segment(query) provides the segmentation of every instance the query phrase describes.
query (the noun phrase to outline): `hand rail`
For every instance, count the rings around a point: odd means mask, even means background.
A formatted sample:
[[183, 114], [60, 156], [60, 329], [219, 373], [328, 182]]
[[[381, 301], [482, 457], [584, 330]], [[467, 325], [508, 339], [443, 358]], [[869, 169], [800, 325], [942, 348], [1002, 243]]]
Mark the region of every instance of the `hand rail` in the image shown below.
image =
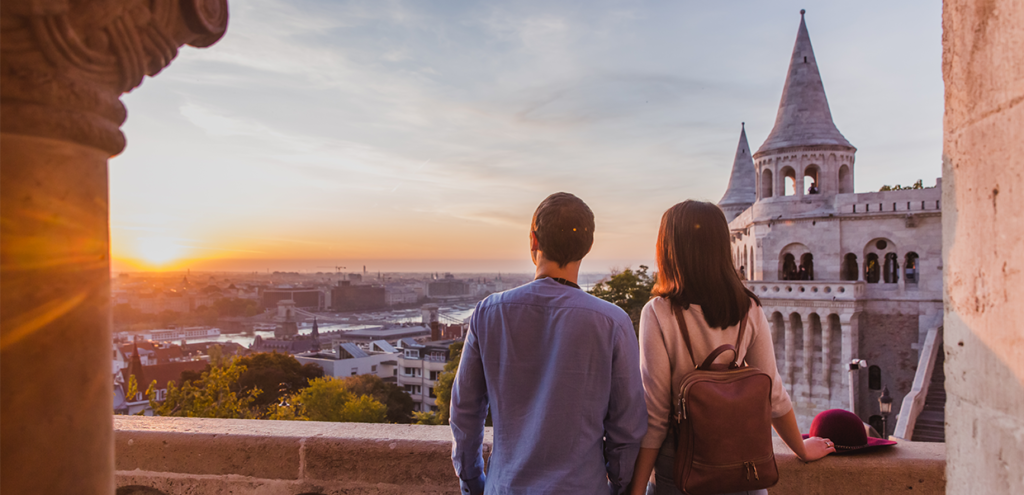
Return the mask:
[[904, 397], [893, 436], [901, 439], [910, 440], [918, 418], [923, 409], [939, 352], [944, 352], [942, 342], [942, 327], [928, 331], [920, 356], [916, 374], [911, 391]]

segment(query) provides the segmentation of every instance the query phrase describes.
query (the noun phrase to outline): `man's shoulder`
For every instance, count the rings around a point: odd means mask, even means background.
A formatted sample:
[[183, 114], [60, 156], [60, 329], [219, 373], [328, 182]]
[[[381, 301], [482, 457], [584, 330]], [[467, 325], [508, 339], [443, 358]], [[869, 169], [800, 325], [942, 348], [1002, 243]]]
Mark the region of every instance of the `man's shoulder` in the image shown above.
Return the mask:
[[553, 308], [575, 310], [606, 318], [617, 323], [632, 325], [629, 317], [624, 310], [612, 303], [596, 297], [581, 289], [564, 290], [560, 287], [554, 288], [554, 292], [547, 291], [543, 286], [534, 285], [542, 282], [537, 281], [503, 292], [490, 295], [479, 304], [478, 310], [485, 310], [498, 306], [522, 305], [543, 306]]

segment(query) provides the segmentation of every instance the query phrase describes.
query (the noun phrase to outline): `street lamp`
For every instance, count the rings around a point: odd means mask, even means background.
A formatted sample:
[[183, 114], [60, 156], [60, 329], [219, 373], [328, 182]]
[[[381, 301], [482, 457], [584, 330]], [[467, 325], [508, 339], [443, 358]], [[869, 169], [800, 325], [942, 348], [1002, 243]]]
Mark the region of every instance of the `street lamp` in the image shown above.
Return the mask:
[[889, 393], [887, 386], [883, 388], [882, 394], [879, 398], [879, 407], [882, 418], [882, 433], [881, 437], [886, 440], [887, 436], [887, 418], [891, 412], [893, 400]]

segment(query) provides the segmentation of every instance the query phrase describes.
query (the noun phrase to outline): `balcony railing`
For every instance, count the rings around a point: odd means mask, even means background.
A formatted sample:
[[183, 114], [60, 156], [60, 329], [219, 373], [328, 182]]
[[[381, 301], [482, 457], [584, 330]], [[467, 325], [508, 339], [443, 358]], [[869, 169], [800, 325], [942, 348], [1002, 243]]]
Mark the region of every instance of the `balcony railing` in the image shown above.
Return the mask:
[[[450, 462], [451, 432], [447, 426], [436, 426], [144, 417], [114, 417], [117, 493], [132, 493], [129, 487], [148, 487], [169, 495], [201, 493], [266, 493], [295, 495], [313, 493], [391, 494], [459, 493], [459, 486]], [[781, 479], [771, 494], [826, 493], [831, 495], [904, 493], [927, 494], [945, 493], [945, 444], [903, 442], [889, 449], [848, 456], [832, 456], [809, 465], [797, 460], [782, 443], [775, 444]], [[484, 455], [489, 455], [492, 439], [489, 427], [485, 437]]]
[[792, 299], [830, 301], [853, 301], [864, 296], [865, 290], [865, 282], [855, 281], [758, 281], [745, 281], [746, 286], [760, 298], [773, 299]]

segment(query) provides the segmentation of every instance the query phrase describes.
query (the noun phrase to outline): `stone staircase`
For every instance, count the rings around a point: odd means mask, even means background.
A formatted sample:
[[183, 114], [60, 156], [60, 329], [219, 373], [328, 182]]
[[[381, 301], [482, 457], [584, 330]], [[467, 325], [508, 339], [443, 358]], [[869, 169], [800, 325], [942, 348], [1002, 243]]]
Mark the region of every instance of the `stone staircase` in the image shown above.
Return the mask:
[[915, 424], [911, 438], [913, 441], [934, 442], [944, 442], [944, 415], [946, 399], [946, 394], [944, 386], [945, 379], [944, 370], [944, 352], [939, 350], [925, 400], [925, 404]]

